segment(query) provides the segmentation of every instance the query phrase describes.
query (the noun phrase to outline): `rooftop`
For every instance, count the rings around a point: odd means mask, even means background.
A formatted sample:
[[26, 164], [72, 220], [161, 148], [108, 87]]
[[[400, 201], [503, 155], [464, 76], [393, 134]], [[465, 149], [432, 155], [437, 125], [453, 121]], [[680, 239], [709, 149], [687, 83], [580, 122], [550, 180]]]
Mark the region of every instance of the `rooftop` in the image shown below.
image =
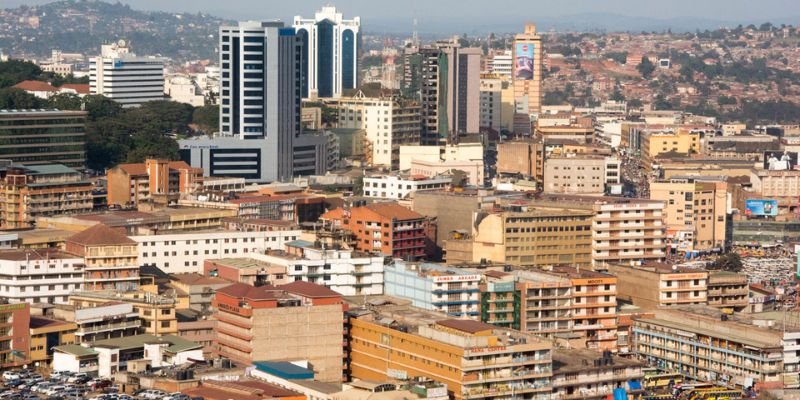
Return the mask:
[[381, 202], [379, 203], [374, 203], [364, 206], [368, 209], [385, 218], [401, 220], [406, 220], [423, 219], [424, 216], [398, 204], [393, 202]]
[[67, 241], [86, 246], [126, 245], [135, 245], [137, 242], [129, 238], [125, 233], [118, 229], [115, 229], [103, 224], [96, 224], [68, 238]]
[[120, 350], [125, 350], [136, 349], [142, 347], [146, 344], [151, 344], [164, 343], [168, 344], [166, 350], [171, 353], [177, 353], [190, 350], [202, 349], [202, 345], [178, 336], [170, 335], [165, 335], [158, 337], [151, 334], [142, 334], [139, 335], [102, 340], [91, 343], [91, 347], [98, 347], [117, 348]]
[[0, 251], [0, 260], [12, 261], [39, 260], [47, 260], [80, 259], [82, 263], [82, 257], [54, 249], [26, 249], [24, 250], [6, 250]]
[[645, 365], [641, 362], [617, 356], [612, 356], [612, 366], [594, 366], [594, 360], [601, 359], [602, 353], [594, 350], [586, 349], [559, 349], [552, 352], [553, 366], [553, 372], [560, 374], [586, 371], [595, 369], [627, 367], [641, 367]]
[[307, 369], [285, 361], [255, 361], [253, 364], [257, 370], [285, 379], [297, 379], [301, 380], [314, 378], [314, 374], [313, 370]]

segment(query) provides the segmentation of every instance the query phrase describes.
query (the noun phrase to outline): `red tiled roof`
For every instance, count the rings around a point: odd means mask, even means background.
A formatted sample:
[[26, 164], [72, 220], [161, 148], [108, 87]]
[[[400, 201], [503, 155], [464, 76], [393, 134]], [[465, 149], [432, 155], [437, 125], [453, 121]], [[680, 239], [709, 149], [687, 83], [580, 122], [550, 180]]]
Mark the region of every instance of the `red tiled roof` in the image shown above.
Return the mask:
[[64, 84], [59, 87], [59, 89], [70, 89], [74, 90], [77, 94], [90, 94], [90, 84]]
[[392, 219], [393, 218], [400, 220], [424, 219], [424, 216], [398, 204], [393, 202], [381, 202], [367, 205], [364, 207], [386, 218]]
[[436, 324], [452, 329], [471, 334], [477, 333], [482, 331], [493, 330], [495, 327], [489, 324], [473, 320], [447, 319], [449, 320], [445, 320], [437, 321]]
[[217, 293], [221, 293], [231, 297], [255, 300], [267, 300], [284, 298], [284, 292], [272, 286], [266, 286], [254, 287], [254, 286], [239, 282], [219, 289], [218, 288]]
[[31, 80], [25, 80], [12, 87], [27, 91], [48, 92], [56, 92], [58, 89], [46, 82]]
[[121, 169], [130, 175], [146, 175], [147, 173], [146, 167], [144, 163], [134, 163], [130, 164], [120, 164], [116, 166]]
[[277, 287], [288, 292], [306, 297], [313, 298], [341, 297], [341, 294], [321, 285], [303, 281], [296, 281], [289, 283]]
[[84, 230], [68, 238], [67, 237], [67, 242], [72, 242], [77, 244], [90, 246], [105, 245], [110, 245], [137, 244], [137, 242], [131, 239], [120, 230], [119, 229], [115, 229], [103, 224], [96, 224], [91, 227]]

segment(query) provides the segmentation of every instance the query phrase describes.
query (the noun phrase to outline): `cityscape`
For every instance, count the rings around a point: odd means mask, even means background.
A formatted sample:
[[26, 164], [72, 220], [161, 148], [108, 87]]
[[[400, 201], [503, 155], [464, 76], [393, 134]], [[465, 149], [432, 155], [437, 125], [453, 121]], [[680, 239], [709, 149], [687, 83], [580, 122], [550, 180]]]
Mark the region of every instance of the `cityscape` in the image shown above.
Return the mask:
[[634, 6], [632, 1], [565, 2], [537, 7], [517, 1], [442, 3], [360, 1], [214, 4], [207, 1], [8, 0], [0, 3], [0, 400], [683, 400], [800, 399], [800, 5], [790, 1], [670, 3]]

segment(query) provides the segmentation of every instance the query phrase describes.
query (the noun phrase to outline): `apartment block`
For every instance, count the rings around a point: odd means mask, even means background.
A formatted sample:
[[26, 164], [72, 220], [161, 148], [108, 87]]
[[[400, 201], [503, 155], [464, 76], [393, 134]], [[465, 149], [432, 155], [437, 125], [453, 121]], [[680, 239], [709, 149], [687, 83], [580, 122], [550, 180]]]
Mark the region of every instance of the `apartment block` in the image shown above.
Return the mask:
[[330, 223], [334, 227], [347, 230], [355, 236], [356, 241], [355, 248], [360, 251], [406, 259], [410, 258], [417, 259], [425, 255], [429, 240], [429, 222], [426, 217], [397, 204], [398, 203], [375, 203], [360, 207], [355, 207], [348, 209], [338, 208], [324, 214], [321, 219]]
[[157, 234], [130, 236], [131, 240], [138, 244], [138, 260], [141, 265], [153, 265], [168, 273], [202, 273], [204, 260], [245, 257], [271, 250], [283, 249], [286, 244], [300, 237], [301, 232], [295, 229], [289, 230], [261, 231], [215, 229], [211, 230], [188, 231]]
[[349, 316], [348, 332], [349, 354], [349, 373], [352, 379], [384, 381], [394, 376], [410, 377], [419, 376], [434, 379], [447, 385], [450, 397], [457, 400], [493, 398], [512, 395], [519, 399], [549, 399], [551, 390], [552, 361], [550, 344], [532, 335], [513, 330], [502, 329], [478, 321], [446, 319], [443, 314], [427, 311], [404, 304], [389, 303], [354, 310]]
[[178, 200], [181, 194], [190, 193], [202, 188], [203, 169], [191, 167], [183, 161], [173, 161], [154, 159], [147, 159], [144, 163], [130, 164], [120, 164], [108, 170], [107, 174], [108, 196], [108, 204], [113, 204], [125, 206], [137, 206], [142, 202], [156, 202], [162, 204], [167, 204]]
[[35, 303], [66, 304], [70, 293], [84, 289], [84, 258], [53, 249], [29, 250], [8, 250], [0, 251], [0, 295], [11, 303]]
[[0, 354], [0, 368], [4, 369], [18, 367], [29, 364], [30, 360], [30, 305], [26, 303], [19, 303], [15, 304], [0, 304], [0, 348], [4, 349]]
[[23, 167], [11, 165], [0, 171], [0, 229], [20, 229], [34, 227], [35, 219], [40, 217], [87, 213], [93, 210], [92, 184], [80, 172], [60, 164], [43, 164]]
[[[199, 312], [197, 313], [205, 314], [211, 311], [211, 306], [215, 291], [223, 287], [230, 285], [231, 282], [218, 277], [205, 276], [198, 273], [180, 273], [178, 274], [170, 274], [170, 285], [175, 288], [185, 293], [190, 297], [186, 308]], [[181, 328], [179, 321], [179, 329]]]
[[592, 250], [592, 211], [564, 209], [551, 209], [522, 206], [512, 206], [504, 210], [475, 214], [473, 232], [460, 239], [448, 240], [445, 247], [447, 264], [451, 264], [479, 262], [483, 260], [490, 260], [494, 262], [527, 267], [567, 264], [587, 266], [591, 264]]
[[409, 263], [398, 260], [384, 266], [385, 294], [396, 297], [411, 300], [413, 306], [428, 310], [437, 311], [450, 316], [475, 318], [479, 317], [480, 291], [479, 284], [482, 278], [480, 274], [472, 273], [463, 269], [428, 263]]
[[98, 223], [66, 239], [65, 251], [84, 258], [84, 290], [114, 290], [124, 292], [137, 290], [139, 286], [139, 265], [137, 259], [137, 242], [131, 239], [119, 230]]
[[92, 95], [102, 95], [119, 103], [124, 107], [137, 107], [146, 102], [164, 100], [164, 60], [156, 57], [138, 57], [131, 51], [130, 44], [124, 40], [102, 45], [100, 55], [90, 59], [90, 89]]
[[510, 273], [490, 270], [484, 272], [483, 280], [480, 285], [481, 294], [480, 303], [480, 321], [502, 328], [508, 328], [521, 330], [521, 322], [522, 318], [521, 313], [522, 306], [521, 301], [521, 291], [516, 286], [517, 277]]
[[573, 286], [569, 278], [560, 275], [550, 274], [543, 271], [532, 270], [530, 271], [519, 271], [515, 274], [517, 278], [516, 286], [520, 293], [521, 303], [520, 313], [521, 317], [520, 330], [548, 337], [553, 337], [557, 334], [563, 334], [571, 332], [574, 326], [572, 315], [572, 296]]
[[338, 99], [337, 106], [339, 110], [338, 129], [365, 129], [368, 145], [366, 149], [367, 155], [367, 161], [369, 165], [397, 170], [399, 166], [400, 146], [420, 144], [421, 130], [421, 109], [419, 104], [415, 102], [403, 102], [391, 99], [365, 97], [362, 92], [355, 97]]
[[749, 292], [749, 283], [747, 275], [723, 271], [709, 271], [708, 280], [708, 305], [712, 307], [737, 311], [742, 311], [748, 307], [750, 303]]
[[0, 110], [0, 136], [3, 140], [4, 145], [0, 152], [0, 159], [7, 160], [29, 166], [44, 164], [58, 163], [73, 168], [81, 169], [85, 167], [85, 124], [88, 113], [83, 111], [35, 110]]
[[303, 281], [322, 285], [344, 296], [367, 295], [383, 294], [385, 258], [348, 249], [328, 248], [318, 243], [301, 240], [296, 240], [286, 244], [285, 251], [269, 251], [265, 254], [252, 255], [254, 259], [266, 262], [268, 270], [278, 267], [285, 271], [285, 277], [288, 282], [297, 281]]
[[217, 290], [214, 305], [217, 310], [216, 344], [220, 355], [245, 364], [251, 364], [257, 361], [295, 360], [308, 362], [314, 367], [315, 379], [325, 382], [341, 382], [343, 374], [343, 311], [347, 310], [339, 294], [320, 285], [300, 281], [278, 286], [266, 286], [256, 287], [239, 283]]
[[650, 199], [659, 200], [665, 203], [665, 220], [668, 230], [668, 238], [671, 238], [671, 247], [683, 251], [709, 250], [725, 248], [728, 207], [728, 185], [724, 178], [698, 177], [699, 176], [680, 177], [676, 176], [668, 180], [651, 182], [650, 187]]
[[[797, 371], [797, 357], [785, 358], [784, 334], [776, 329], [762, 328], [743, 322], [721, 319], [720, 315], [709, 316], [682, 309], [678, 310], [656, 310], [653, 317], [633, 318], [633, 350], [638, 358], [664, 369], [678, 371], [693, 379], [716, 382], [742, 389], [749, 387], [772, 388], [784, 388], [784, 371]], [[792, 348], [797, 349], [796, 339], [792, 339]], [[787, 338], [797, 332], [787, 334]]]
[[524, 114], [536, 115], [540, 113], [544, 93], [542, 87], [544, 60], [542, 38], [538, 35], [534, 24], [526, 24], [523, 32], [515, 36], [512, 52], [515, 68], [512, 77], [514, 85], [516, 112]]
[[[159, 336], [177, 334], [177, 328], [176, 307], [177, 301], [174, 296], [161, 295], [145, 291], [138, 292], [98, 291], [74, 292], [70, 297], [70, 304], [78, 309], [93, 308], [105, 305], [110, 302], [126, 303], [132, 305], [134, 312], [138, 312], [142, 327], [143, 333]], [[134, 328], [133, 324], [128, 324], [129, 321], [121, 321], [126, 329]]]
[[650, 263], [639, 266], [624, 266], [613, 264], [607, 266], [608, 272], [618, 277], [618, 298], [631, 302], [639, 307], [648, 309], [674, 305], [701, 304], [706, 304], [708, 300], [708, 271], [680, 267], [659, 263]]

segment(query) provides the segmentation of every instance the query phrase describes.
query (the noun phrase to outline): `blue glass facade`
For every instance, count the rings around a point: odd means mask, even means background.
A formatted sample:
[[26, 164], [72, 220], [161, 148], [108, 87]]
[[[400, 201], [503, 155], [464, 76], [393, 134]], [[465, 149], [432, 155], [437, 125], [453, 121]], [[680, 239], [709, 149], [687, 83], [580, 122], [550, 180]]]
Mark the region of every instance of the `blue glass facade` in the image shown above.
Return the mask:
[[333, 25], [331, 21], [324, 20], [317, 23], [317, 85], [319, 97], [333, 97], [333, 73], [334, 51], [334, 42]]
[[348, 29], [343, 31], [342, 36], [342, 89], [351, 89], [356, 87], [355, 76], [355, 72], [356, 46], [355, 41], [356, 39], [353, 31]]

